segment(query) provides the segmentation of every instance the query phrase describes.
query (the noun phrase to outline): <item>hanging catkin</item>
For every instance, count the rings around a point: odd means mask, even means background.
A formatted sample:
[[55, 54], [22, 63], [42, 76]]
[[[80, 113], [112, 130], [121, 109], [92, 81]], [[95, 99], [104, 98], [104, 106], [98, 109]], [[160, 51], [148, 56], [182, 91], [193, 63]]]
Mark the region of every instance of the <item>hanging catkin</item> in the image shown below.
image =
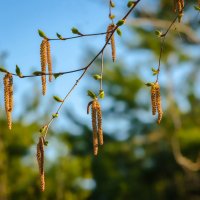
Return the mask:
[[[107, 29], [106, 40], [106, 42], [109, 40], [110, 36], [111, 36], [111, 39], [110, 38], [111, 43], [112, 57], [113, 63], [116, 59], [116, 50], [115, 43], [114, 32], [113, 35], [112, 32], [114, 30], [115, 26], [114, 24], [110, 24]], [[111, 35], [112, 34], [112, 37]]]
[[156, 101], [156, 91], [154, 83], [151, 87], [151, 98], [152, 110], [152, 114], [155, 115], [156, 113], [157, 108]]
[[177, 0], [177, 5], [176, 5], [178, 13], [178, 21], [181, 22], [182, 17], [184, 13], [183, 14], [184, 10], [184, 0]]
[[155, 83], [156, 97], [156, 103], [157, 107], [158, 117], [157, 123], [160, 124], [160, 121], [161, 123], [163, 113], [161, 103], [161, 102], [160, 87], [158, 83], [159, 82]]
[[12, 126], [12, 118], [13, 102], [13, 79], [12, 74], [8, 73], [7, 73], [4, 78], [4, 93], [5, 109], [7, 117], [8, 128], [11, 130]]
[[41, 191], [44, 191], [45, 189], [45, 182], [44, 167], [44, 138], [42, 137], [40, 137], [37, 145], [37, 155], [36, 153], [38, 164], [40, 176], [40, 183]]
[[91, 110], [92, 108], [92, 121], [93, 137], [93, 149], [94, 155], [97, 155], [98, 153], [98, 143], [97, 128], [97, 100], [95, 100], [97, 99], [93, 100]]
[[[41, 72], [45, 74], [46, 72], [47, 56], [47, 39], [44, 39], [41, 44], [40, 46], [40, 50], [41, 64]], [[46, 75], [42, 75], [41, 77], [42, 85], [42, 94], [45, 95], [46, 93]]]
[[47, 39], [46, 45], [47, 51], [47, 58], [48, 68], [49, 78], [49, 82], [53, 81], [52, 80], [52, 65], [51, 52], [50, 43]]
[[101, 107], [98, 101], [96, 103], [97, 113], [97, 117], [98, 127], [98, 131], [99, 141], [100, 145], [103, 145], [103, 135], [102, 120], [102, 116]]

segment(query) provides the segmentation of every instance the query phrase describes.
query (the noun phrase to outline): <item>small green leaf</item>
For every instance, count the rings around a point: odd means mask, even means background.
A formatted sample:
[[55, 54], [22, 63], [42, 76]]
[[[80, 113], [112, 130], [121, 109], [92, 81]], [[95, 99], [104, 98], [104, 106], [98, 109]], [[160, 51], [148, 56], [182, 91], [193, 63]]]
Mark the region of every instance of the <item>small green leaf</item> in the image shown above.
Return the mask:
[[122, 36], [122, 32], [119, 28], [116, 30], [118, 35], [121, 36]]
[[95, 93], [93, 91], [89, 90], [87, 92], [88, 96], [89, 96], [93, 99], [95, 99], [97, 97]]
[[58, 39], [63, 40], [63, 37], [58, 33], [55, 34], [57, 35]]
[[115, 6], [115, 5], [113, 1], [110, 1], [110, 5], [113, 9]]
[[102, 79], [101, 75], [97, 74], [94, 74], [93, 77], [95, 80], [101, 80]]
[[115, 18], [115, 15], [109, 15], [109, 17], [111, 20]]
[[39, 29], [38, 32], [38, 34], [41, 35], [39, 36], [43, 38], [47, 38], [47, 37], [43, 31]]
[[134, 6], [135, 2], [134, 1], [130, 1], [127, 3], [127, 7], [129, 7], [129, 8], [133, 6]]
[[53, 75], [56, 80], [58, 77], [62, 75], [62, 73], [56, 73]]
[[149, 87], [153, 86], [153, 83], [147, 83], [145, 84], [148, 88]]
[[118, 26], [122, 26], [125, 22], [125, 20], [119, 20], [116, 25]]
[[8, 71], [2, 67], [0, 67], [0, 72], [4, 72], [7, 73]]
[[32, 73], [32, 74], [36, 76], [44, 75], [46, 74], [40, 71], [36, 71]]
[[19, 77], [23, 77], [23, 76], [20, 69], [18, 65], [16, 65], [16, 73]]
[[157, 72], [159, 70], [156, 70], [156, 69], [152, 67], [152, 69], [151, 67], [152, 72]]
[[194, 8], [195, 10], [200, 11], [200, 7], [198, 6], [194, 6]]
[[61, 103], [62, 102], [64, 101], [57, 96], [53, 96], [54, 100]]
[[58, 113], [54, 113], [56, 114], [52, 114], [52, 116], [53, 118], [57, 118], [59, 116]]
[[71, 30], [73, 34], [80, 34], [79, 30], [77, 28], [73, 27]]
[[99, 92], [99, 96], [102, 100], [103, 99], [105, 95], [104, 90], [100, 90]]
[[155, 34], [157, 37], [161, 37], [162, 36], [162, 32], [158, 30], [155, 30]]

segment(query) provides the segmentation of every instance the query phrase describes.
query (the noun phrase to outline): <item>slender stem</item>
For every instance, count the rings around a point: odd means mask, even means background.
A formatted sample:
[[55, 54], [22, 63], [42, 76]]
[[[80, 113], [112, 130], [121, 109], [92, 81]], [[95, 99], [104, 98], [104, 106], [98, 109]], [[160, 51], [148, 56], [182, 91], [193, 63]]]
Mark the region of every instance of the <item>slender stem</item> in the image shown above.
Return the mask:
[[159, 57], [158, 66], [157, 70], [158, 72], [156, 79], [156, 82], [158, 82], [160, 72], [161, 64], [162, 55], [164, 50], [164, 46], [166, 37], [168, 34], [170, 30], [177, 20], [178, 19], [178, 15], [177, 15], [172, 22], [168, 28], [167, 28], [166, 32], [161, 35], [162, 40], [161, 38], [161, 44]]
[[101, 58], [101, 74], [100, 72], [101, 77], [100, 82], [100, 91], [103, 90], [103, 76], [104, 62], [104, 51], [102, 51]]
[[60, 41], [65, 40], [69, 40], [79, 38], [86, 37], [95, 36], [104, 35], [108, 33], [106, 32], [100, 32], [102, 33], [98, 33], [86, 34], [82, 34], [82, 33], [79, 35], [70, 37], [62, 38], [63, 39], [55, 38], [48, 38], [49, 41], [53, 41], [60, 40]]

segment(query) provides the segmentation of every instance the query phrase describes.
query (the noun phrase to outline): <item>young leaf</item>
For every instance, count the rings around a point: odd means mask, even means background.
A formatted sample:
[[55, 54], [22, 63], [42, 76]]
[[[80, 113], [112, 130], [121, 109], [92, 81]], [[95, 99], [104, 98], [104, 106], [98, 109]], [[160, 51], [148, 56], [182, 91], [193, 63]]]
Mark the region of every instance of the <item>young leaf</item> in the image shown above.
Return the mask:
[[45, 125], [39, 130], [41, 134], [45, 134], [47, 130], [48, 126], [46, 125]]
[[119, 20], [116, 25], [118, 26], [122, 26], [125, 22], [125, 20]]
[[95, 80], [101, 80], [102, 79], [101, 75], [97, 74], [94, 74], [93, 77]]
[[19, 77], [23, 77], [23, 76], [20, 69], [18, 65], [16, 65], [16, 73]]
[[89, 90], [87, 92], [88, 96], [89, 96], [93, 99], [95, 99], [97, 97], [95, 93], [93, 91]]
[[47, 38], [47, 37], [43, 31], [39, 29], [38, 32], [38, 34], [41, 35], [39, 36], [43, 38]]
[[122, 36], [122, 32], [119, 28], [116, 30], [118, 35], [121, 36]]
[[62, 102], [64, 101], [57, 96], [53, 96], [54, 100], [61, 103]]
[[58, 33], [55, 34], [57, 35], [58, 39], [63, 40], [63, 37]]
[[4, 72], [7, 73], [8, 71], [2, 67], [0, 67], [0, 72]]
[[45, 140], [44, 143], [45, 147], [46, 145], [47, 147], [49, 142]]

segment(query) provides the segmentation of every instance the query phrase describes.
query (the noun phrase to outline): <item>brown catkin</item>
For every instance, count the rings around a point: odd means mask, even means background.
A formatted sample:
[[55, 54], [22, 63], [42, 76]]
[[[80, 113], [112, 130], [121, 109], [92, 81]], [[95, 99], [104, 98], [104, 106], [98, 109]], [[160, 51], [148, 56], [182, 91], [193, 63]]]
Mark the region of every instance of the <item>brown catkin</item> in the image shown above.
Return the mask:
[[197, 1], [198, 5], [197, 3], [198, 7], [200, 7], [200, 0]]
[[37, 145], [37, 151], [36, 158], [37, 156], [38, 165], [39, 169], [40, 177], [41, 191], [44, 191], [45, 189], [45, 182], [44, 167], [44, 138], [42, 137], [40, 137]]
[[156, 103], [157, 107], [158, 117], [157, 123], [160, 124], [160, 121], [161, 123], [163, 113], [161, 103], [161, 102], [160, 87], [158, 83], [159, 82], [155, 83], [156, 97]]
[[[47, 39], [44, 39], [41, 44], [40, 46], [40, 50], [41, 64], [41, 71], [42, 73], [46, 73], [47, 56]], [[41, 77], [42, 83], [42, 94], [45, 95], [46, 93], [46, 75], [42, 75]]]
[[113, 63], [116, 59], [116, 51], [115, 42], [114, 33], [112, 34], [112, 32], [110, 31], [113, 31], [115, 27], [115, 25], [114, 24], [110, 24], [107, 29], [106, 39], [106, 43], [108, 41], [111, 35], [111, 34], [113, 35], [112, 36], [110, 40], [111, 40], [111, 47], [112, 53], [112, 57]]
[[157, 108], [156, 101], [156, 91], [154, 83], [151, 87], [151, 98], [152, 110], [152, 114], [155, 115], [156, 113]]
[[98, 131], [99, 141], [100, 145], [103, 145], [103, 135], [102, 120], [102, 116], [101, 107], [98, 101], [97, 102], [97, 117], [98, 127]]
[[7, 117], [8, 128], [11, 130], [12, 126], [12, 118], [13, 102], [13, 81], [12, 74], [8, 73], [7, 73], [4, 78], [4, 93], [5, 109]]
[[49, 78], [49, 82], [53, 81], [52, 80], [52, 65], [51, 52], [50, 43], [47, 39], [46, 43], [47, 53], [47, 58], [48, 68]]
[[93, 137], [93, 147], [94, 155], [97, 155], [98, 153], [98, 144], [97, 129], [97, 100], [95, 100], [97, 99], [93, 100], [91, 109], [92, 111], [92, 121]]
[[178, 16], [179, 14], [178, 19], [178, 20], [180, 23], [183, 15], [184, 4], [184, 0], [177, 0]]

